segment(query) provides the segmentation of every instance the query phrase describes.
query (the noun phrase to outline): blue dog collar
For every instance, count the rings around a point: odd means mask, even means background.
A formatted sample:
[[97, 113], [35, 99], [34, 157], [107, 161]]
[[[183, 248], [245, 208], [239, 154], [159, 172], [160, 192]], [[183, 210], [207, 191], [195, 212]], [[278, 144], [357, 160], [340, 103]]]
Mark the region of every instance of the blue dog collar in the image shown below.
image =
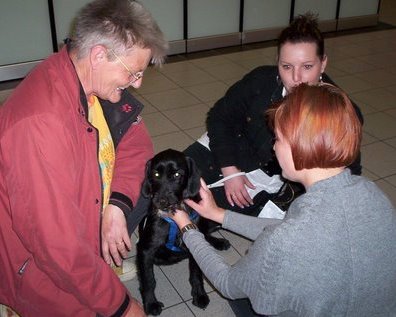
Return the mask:
[[[176, 242], [178, 235], [180, 231], [175, 221], [169, 217], [162, 217], [165, 221], [169, 223], [169, 227], [168, 238], [166, 243], [166, 247], [170, 250], [176, 252], [183, 252], [183, 250], [178, 246], [176, 246]], [[191, 221], [193, 221], [197, 219], [199, 215], [198, 214], [195, 210], [190, 213], [189, 217]]]

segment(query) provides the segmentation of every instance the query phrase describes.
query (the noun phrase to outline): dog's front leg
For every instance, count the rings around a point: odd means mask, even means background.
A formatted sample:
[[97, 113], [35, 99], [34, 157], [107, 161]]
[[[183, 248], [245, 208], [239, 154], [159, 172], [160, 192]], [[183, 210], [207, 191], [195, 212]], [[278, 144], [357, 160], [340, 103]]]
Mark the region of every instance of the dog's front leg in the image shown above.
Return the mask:
[[162, 311], [163, 303], [158, 301], [155, 295], [156, 282], [154, 272], [154, 255], [157, 249], [146, 249], [139, 243], [144, 243], [144, 241], [140, 240], [137, 245], [137, 258], [136, 256], [137, 263], [138, 275], [141, 295], [145, 312], [150, 315], [159, 315]]
[[192, 287], [191, 294], [193, 299], [192, 304], [200, 308], [206, 308], [210, 301], [208, 296], [205, 291], [204, 287], [203, 274], [201, 270], [191, 254], [189, 256], [189, 264], [190, 274], [189, 281]]

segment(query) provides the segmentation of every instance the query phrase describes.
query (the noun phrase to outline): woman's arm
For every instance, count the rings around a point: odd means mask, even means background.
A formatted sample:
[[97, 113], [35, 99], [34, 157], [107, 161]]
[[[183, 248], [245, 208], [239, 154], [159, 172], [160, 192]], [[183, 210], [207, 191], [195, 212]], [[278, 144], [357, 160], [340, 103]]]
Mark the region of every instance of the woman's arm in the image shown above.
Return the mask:
[[[200, 192], [201, 200], [197, 203], [191, 200], [187, 200], [184, 202], [199, 213], [203, 217], [214, 221], [221, 224], [223, 228], [227, 229], [250, 239], [255, 240], [262, 231], [268, 226], [281, 223], [283, 221], [277, 219], [259, 218], [245, 215], [226, 210], [217, 206], [212, 194], [202, 178]], [[191, 221], [186, 213], [178, 210], [172, 217], [175, 221], [180, 229], [192, 222]]]

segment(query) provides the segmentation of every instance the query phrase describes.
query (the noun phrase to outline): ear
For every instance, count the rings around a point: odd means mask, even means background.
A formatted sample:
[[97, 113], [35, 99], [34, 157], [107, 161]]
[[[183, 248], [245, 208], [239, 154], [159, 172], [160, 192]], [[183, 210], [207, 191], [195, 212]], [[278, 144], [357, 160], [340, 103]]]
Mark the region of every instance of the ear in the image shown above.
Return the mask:
[[148, 162], [147, 160], [145, 171], [145, 177], [142, 184], [141, 191], [141, 195], [145, 198], [151, 198], [152, 192], [152, 185], [150, 179], [151, 164], [151, 160], [149, 160]]
[[186, 198], [190, 198], [195, 196], [199, 193], [200, 187], [200, 172], [197, 167], [195, 162], [192, 158], [188, 157], [186, 157], [186, 159], [188, 167], [188, 180], [186, 188], [183, 193], [183, 197]]
[[104, 62], [108, 60], [107, 57], [107, 50], [105, 46], [101, 45], [96, 45], [92, 47], [90, 51], [90, 61], [93, 68], [97, 68], [97, 66]]
[[327, 65], [327, 61], [328, 61], [327, 55], [324, 55], [321, 63], [321, 73], [322, 73], [324, 72]]

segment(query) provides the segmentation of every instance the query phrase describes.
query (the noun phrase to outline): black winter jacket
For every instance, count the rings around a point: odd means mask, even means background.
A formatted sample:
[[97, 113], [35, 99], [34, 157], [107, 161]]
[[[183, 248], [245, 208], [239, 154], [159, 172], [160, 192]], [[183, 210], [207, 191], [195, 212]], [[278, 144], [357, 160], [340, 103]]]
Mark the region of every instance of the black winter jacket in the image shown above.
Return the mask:
[[[283, 85], [280, 80], [277, 66], [262, 66], [253, 70], [229, 88], [224, 97], [218, 100], [208, 113], [207, 120], [207, 128], [210, 141], [210, 147], [217, 167], [236, 166], [241, 170], [247, 172], [260, 168], [272, 174], [268, 169], [271, 162], [276, 160], [273, 150], [273, 132], [268, 128], [265, 117], [265, 112], [273, 102], [280, 100], [282, 96]], [[360, 155], [359, 157], [350, 167], [353, 174], [361, 174]], [[335, 84], [327, 75], [323, 73], [323, 82]], [[357, 114], [363, 124], [363, 118], [358, 106], [354, 105]]]

